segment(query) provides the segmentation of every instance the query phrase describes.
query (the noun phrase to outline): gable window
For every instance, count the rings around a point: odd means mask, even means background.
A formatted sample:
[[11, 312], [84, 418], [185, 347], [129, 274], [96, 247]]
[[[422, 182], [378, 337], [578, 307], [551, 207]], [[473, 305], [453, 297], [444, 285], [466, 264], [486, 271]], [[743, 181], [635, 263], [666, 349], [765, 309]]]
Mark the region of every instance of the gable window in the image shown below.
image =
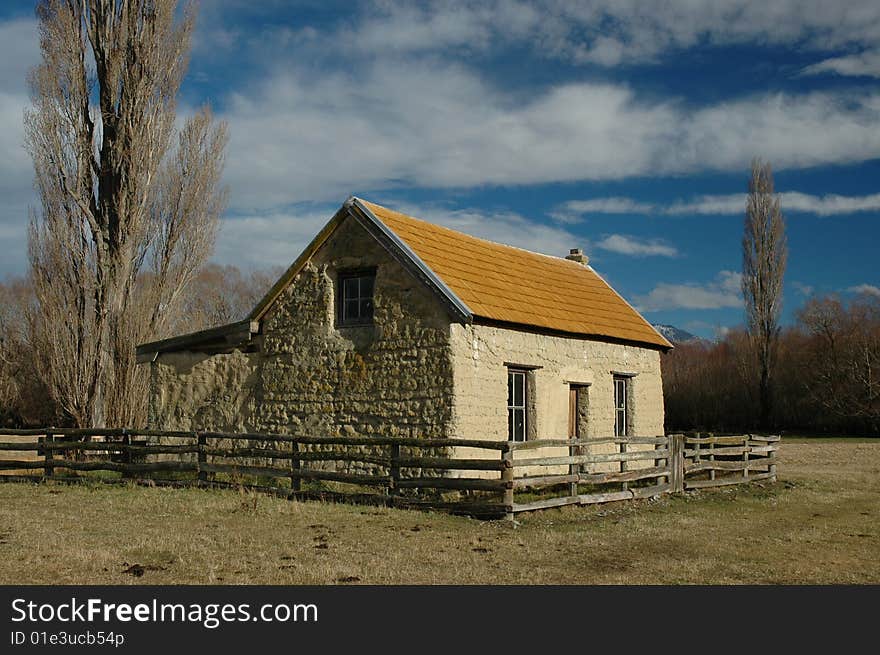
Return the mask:
[[508, 399], [507, 403], [508, 415], [508, 441], [525, 441], [529, 426], [527, 406], [528, 384], [528, 373], [524, 370], [509, 368], [508, 373]]
[[614, 388], [615, 425], [614, 428], [616, 437], [628, 436], [629, 430], [630, 418], [629, 394], [630, 390], [631, 378], [622, 376], [613, 376]]
[[367, 325], [372, 323], [374, 306], [373, 297], [375, 282], [376, 269], [348, 271], [339, 273], [339, 287], [337, 313], [337, 325], [343, 326], [360, 325]]

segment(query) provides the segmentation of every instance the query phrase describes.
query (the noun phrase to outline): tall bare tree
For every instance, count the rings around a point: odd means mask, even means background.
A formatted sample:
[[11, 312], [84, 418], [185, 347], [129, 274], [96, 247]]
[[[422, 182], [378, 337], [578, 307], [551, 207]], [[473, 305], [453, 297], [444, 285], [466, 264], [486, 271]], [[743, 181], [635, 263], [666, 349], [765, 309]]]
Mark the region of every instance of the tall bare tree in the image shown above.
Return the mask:
[[134, 346], [139, 342], [163, 335], [180, 305], [183, 293], [211, 252], [226, 193], [220, 183], [227, 137], [225, 124], [214, 125], [210, 111], [201, 109], [176, 128], [176, 97], [187, 66], [195, 13], [191, 4], [178, 14], [176, 0], [40, 0], [37, 6], [42, 62], [31, 73], [32, 108], [25, 115], [26, 142], [33, 160], [40, 205], [30, 220], [29, 257], [37, 305], [32, 320], [33, 337], [45, 359], [41, 372], [54, 398], [77, 425], [140, 425], [145, 418], [146, 376], [134, 363]]
[[760, 421], [762, 427], [769, 427], [772, 414], [773, 392], [771, 380], [780, 332], [779, 321], [782, 301], [783, 281], [787, 260], [787, 244], [784, 219], [780, 208], [778, 196], [774, 194], [772, 170], [769, 164], [755, 158], [752, 164], [749, 184], [742, 244], [743, 254], [742, 286], [747, 318], [747, 329], [757, 362]]

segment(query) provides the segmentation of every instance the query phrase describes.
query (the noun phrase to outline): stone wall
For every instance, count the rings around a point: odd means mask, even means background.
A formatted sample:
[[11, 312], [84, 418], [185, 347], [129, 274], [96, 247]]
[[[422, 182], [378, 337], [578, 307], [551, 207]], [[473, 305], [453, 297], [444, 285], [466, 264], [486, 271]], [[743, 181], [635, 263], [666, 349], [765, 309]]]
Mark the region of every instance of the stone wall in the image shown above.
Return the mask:
[[150, 388], [149, 423], [151, 428], [167, 430], [184, 430], [197, 429], [226, 432], [246, 432], [254, 429], [253, 417], [256, 405], [256, 391], [259, 385], [259, 354], [236, 352], [226, 354], [209, 355], [204, 353], [188, 352], [161, 353], [150, 365]]
[[[355, 221], [348, 217], [296, 277], [263, 320], [259, 354], [232, 353], [211, 356], [195, 353], [163, 353], [152, 366], [151, 425], [166, 429], [208, 429], [331, 436], [390, 436], [440, 438], [449, 434], [452, 411], [452, 361], [449, 343], [449, 317], [440, 302]], [[336, 277], [341, 270], [376, 267], [373, 325], [358, 327], [336, 327]]]
[[[442, 437], [448, 434], [452, 411], [452, 372], [448, 314], [436, 298], [398, 263], [358, 224], [348, 217], [292, 283], [263, 322], [264, 332], [258, 426], [262, 430], [327, 435], [373, 435], [412, 437]], [[374, 323], [368, 327], [335, 327], [336, 278], [339, 271], [377, 266], [374, 296]]]

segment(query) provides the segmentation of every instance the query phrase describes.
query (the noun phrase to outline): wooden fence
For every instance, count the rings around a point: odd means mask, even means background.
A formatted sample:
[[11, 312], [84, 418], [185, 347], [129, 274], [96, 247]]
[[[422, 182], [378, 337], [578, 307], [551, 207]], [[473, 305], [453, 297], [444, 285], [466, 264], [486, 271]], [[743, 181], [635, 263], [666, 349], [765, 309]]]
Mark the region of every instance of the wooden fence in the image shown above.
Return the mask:
[[716, 436], [712, 434], [687, 435], [682, 439], [683, 455], [683, 477], [685, 490], [722, 486], [764, 480], [776, 481], [777, 452], [780, 440], [779, 436], [746, 435], [730, 436]]
[[[544, 497], [517, 503], [513, 493], [508, 496], [512, 513], [576, 504], [582, 505], [654, 496], [672, 491], [672, 467], [670, 461], [670, 443], [675, 437], [663, 436], [659, 437], [634, 437], [569, 440], [540, 440], [512, 443], [511, 448], [514, 455], [511, 473], [512, 490], [526, 489], [532, 492], [545, 490]], [[534, 451], [560, 447], [569, 449], [569, 455], [536, 457], [531, 455]], [[540, 468], [557, 469], [566, 466], [569, 471], [558, 473], [541, 473]], [[539, 468], [538, 474], [517, 475], [517, 471], [533, 470]], [[602, 450], [608, 451], [610, 446], [613, 452], [595, 452]]]
[[[775, 478], [777, 437], [749, 435], [729, 437], [679, 435], [572, 440], [505, 441], [371, 437], [340, 437], [114, 429], [46, 429], [34, 430], [0, 430], [0, 439], [17, 438], [0, 442], [0, 479], [79, 481], [101, 475], [175, 486], [244, 487], [293, 498], [329, 500], [442, 510], [482, 517], [513, 517], [515, 513], [574, 504], [582, 505], [653, 496], [703, 487]], [[477, 457], [455, 456], [463, 448]]]

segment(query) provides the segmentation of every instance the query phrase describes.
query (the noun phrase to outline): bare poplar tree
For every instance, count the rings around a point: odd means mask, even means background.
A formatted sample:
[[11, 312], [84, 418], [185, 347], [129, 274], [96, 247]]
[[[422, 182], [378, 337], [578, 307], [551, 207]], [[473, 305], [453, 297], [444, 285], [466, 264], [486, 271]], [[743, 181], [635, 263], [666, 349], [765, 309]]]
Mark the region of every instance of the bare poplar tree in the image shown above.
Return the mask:
[[180, 17], [176, 0], [42, 0], [37, 4], [42, 62], [31, 73], [32, 108], [25, 114], [26, 142], [33, 160], [40, 205], [30, 218], [29, 259], [38, 308], [31, 317], [33, 337], [43, 358], [41, 373], [56, 401], [78, 426], [139, 425], [145, 421], [146, 373], [135, 366], [134, 351], [136, 343], [163, 336], [181, 303], [182, 294], [212, 250], [226, 191], [220, 184], [226, 140], [225, 124], [214, 125], [210, 112], [204, 108], [176, 128], [176, 97], [186, 69], [195, 13], [190, 4]]
[[742, 287], [747, 317], [747, 329], [757, 362], [760, 420], [762, 427], [768, 427], [771, 419], [773, 398], [771, 380], [780, 332], [779, 323], [782, 299], [783, 280], [787, 259], [787, 247], [784, 219], [779, 206], [779, 198], [775, 195], [771, 166], [756, 158], [752, 163], [742, 243], [743, 253]]

